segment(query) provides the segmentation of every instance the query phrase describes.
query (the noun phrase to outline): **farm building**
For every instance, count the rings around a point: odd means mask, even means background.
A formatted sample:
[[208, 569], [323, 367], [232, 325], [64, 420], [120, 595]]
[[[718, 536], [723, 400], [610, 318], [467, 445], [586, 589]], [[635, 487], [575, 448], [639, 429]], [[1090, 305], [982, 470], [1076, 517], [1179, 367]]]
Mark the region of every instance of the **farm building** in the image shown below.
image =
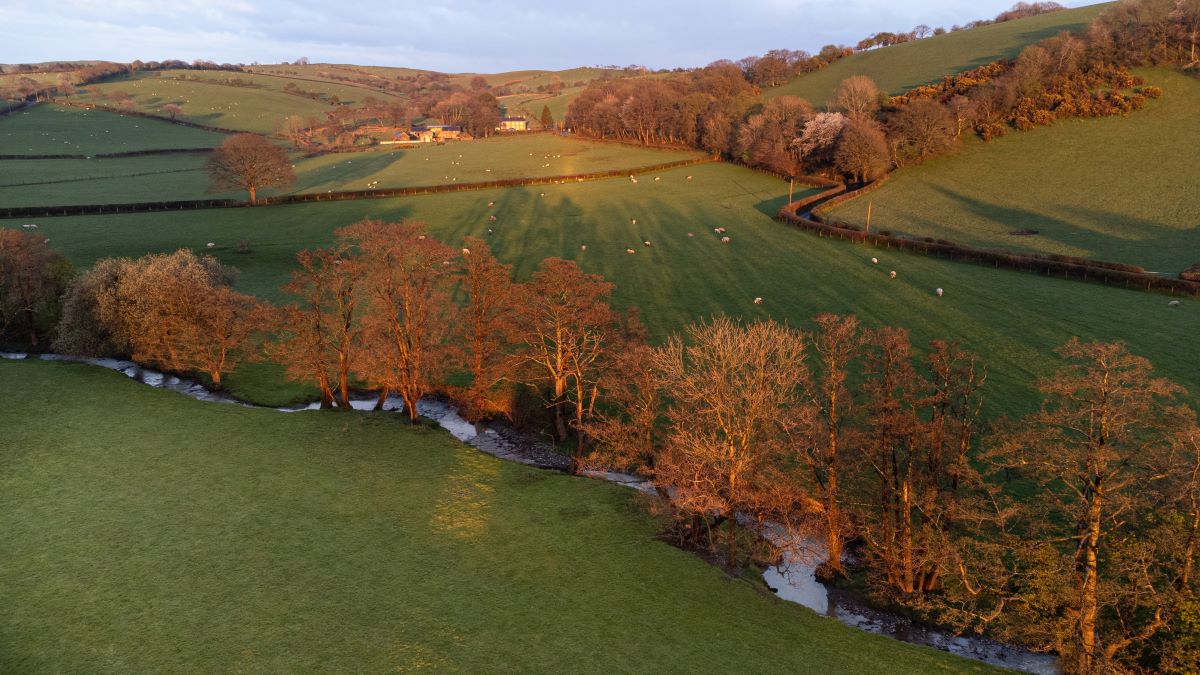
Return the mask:
[[499, 125], [495, 128], [499, 131], [524, 131], [528, 130], [528, 121], [523, 117], [504, 117], [499, 119]]
[[402, 145], [424, 143], [439, 142], [452, 139], [458, 139], [462, 137], [462, 130], [460, 126], [454, 125], [425, 125], [423, 126], [415, 126], [407, 131], [395, 131], [389, 140], [382, 140], [379, 144], [388, 145]]

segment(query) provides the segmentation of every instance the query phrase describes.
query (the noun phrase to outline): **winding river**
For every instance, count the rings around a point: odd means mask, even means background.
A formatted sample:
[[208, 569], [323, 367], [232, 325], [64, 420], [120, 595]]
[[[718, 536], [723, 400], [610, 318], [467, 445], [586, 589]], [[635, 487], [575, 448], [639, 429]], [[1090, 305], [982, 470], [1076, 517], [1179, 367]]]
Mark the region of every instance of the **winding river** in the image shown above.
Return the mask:
[[[1053, 675], [1060, 672], [1056, 655], [1035, 653], [1022, 648], [979, 637], [957, 636], [918, 625], [902, 617], [867, 607], [843, 592], [829, 589], [815, 578], [815, 561], [820, 555], [809, 555], [802, 558], [786, 556], [781, 565], [767, 569], [763, 576], [769, 587], [782, 599], [800, 604], [846, 625], [866, 631], [886, 635], [901, 641], [923, 645], [989, 664], [1039, 675]], [[497, 458], [543, 468], [562, 470], [570, 469], [570, 461], [549, 448], [523, 438], [506, 427], [468, 422], [450, 403], [434, 399], [422, 399], [417, 406], [420, 415], [434, 420], [458, 440]], [[80, 362], [120, 372], [140, 383], [177, 392], [201, 401], [261, 408], [207, 388], [197, 380], [169, 375], [145, 368], [132, 361], [108, 358], [83, 358], [51, 354], [36, 355], [40, 360]], [[653, 494], [655, 489], [651, 482], [639, 476], [607, 471], [589, 471], [585, 475]], [[352, 407], [357, 410], [374, 410], [378, 397], [364, 397], [352, 400]], [[389, 396], [382, 408], [386, 411], [403, 411], [403, 399]], [[273, 409], [286, 413], [319, 409], [319, 402], [311, 404]], [[29, 354], [0, 352], [0, 358], [14, 360], [32, 358]], [[781, 535], [767, 530], [763, 535], [769, 538]]]

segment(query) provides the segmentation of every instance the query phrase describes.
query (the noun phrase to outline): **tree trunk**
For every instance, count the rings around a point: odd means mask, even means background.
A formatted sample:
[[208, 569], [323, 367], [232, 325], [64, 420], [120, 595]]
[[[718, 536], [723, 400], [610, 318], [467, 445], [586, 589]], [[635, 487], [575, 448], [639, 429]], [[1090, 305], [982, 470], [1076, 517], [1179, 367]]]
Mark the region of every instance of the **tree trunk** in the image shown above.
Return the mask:
[[256, 186], [248, 186], [249, 200], [252, 205], [256, 203]]
[[565, 420], [563, 414], [563, 406], [566, 401], [566, 382], [564, 377], [556, 377], [554, 383], [554, 401], [553, 405], [555, 413], [555, 428], [558, 442], [565, 441], [568, 435]]
[[389, 387], [382, 387], [375, 406], [373, 411], [383, 411], [385, 404], [390, 392]]
[[1077, 665], [1077, 673], [1092, 673], [1097, 666], [1095, 658], [1098, 652], [1096, 630], [1098, 610], [1098, 567], [1097, 552], [1101, 529], [1101, 520], [1102, 512], [1100, 495], [1096, 492], [1088, 509], [1086, 528], [1082, 548], [1079, 573], [1081, 573], [1079, 617], [1076, 633], [1079, 650]]

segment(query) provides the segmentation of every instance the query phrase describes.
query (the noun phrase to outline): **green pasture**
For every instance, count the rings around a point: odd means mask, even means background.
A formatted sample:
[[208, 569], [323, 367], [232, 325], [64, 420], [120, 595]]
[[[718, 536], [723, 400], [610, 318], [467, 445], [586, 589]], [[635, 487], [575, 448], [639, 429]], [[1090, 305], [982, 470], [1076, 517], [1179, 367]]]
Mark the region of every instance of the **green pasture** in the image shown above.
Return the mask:
[[307, 412], [290, 414], [202, 402], [137, 384], [116, 373], [76, 364], [0, 361], [0, 384], [21, 394], [0, 408], [0, 528], [6, 533], [0, 556], [0, 670], [7, 672], [381, 672], [409, 670], [563, 672], [992, 672], [986, 666], [844, 627], [661, 542], [630, 489], [503, 462], [458, 443], [440, 429], [410, 427], [395, 414]]
[[216, 147], [225, 139], [223, 134], [202, 130], [161, 121], [125, 115], [99, 110], [89, 110], [51, 105], [38, 105], [18, 113], [0, 118], [0, 154], [70, 154], [81, 155], [178, 148]]
[[[41, 219], [41, 230], [80, 267], [106, 256], [131, 256], [215, 243], [214, 255], [241, 270], [239, 288], [278, 302], [297, 250], [329, 244], [334, 229], [366, 217], [389, 219], [414, 218], [428, 222], [433, 233], [454, 245], [468, 234], [488, 239], [501, 259], [514, 264], [518, 276], [526, 279], [543, 257], [558, 256], [577, 260], [586, 271], [603, 274], [618, 286], [613, 300], [621, 307], [637, 307], [656, 341], [700, 318], [721, 312], [750, 319], [771, 317], [804, 327], [819, 312], [855, 313], [871, 326], [894, 325], [910, 329], [915, 345], [934, 339], [956, 340], [984, 357], [990, 372], [987, 398], [988, 414], [1025, 413], [1036, 405], [1035, 382], [1058, 364], [1051, 350], [1072, 338], [1127, 341], [1132, 351], [1150, 358], [1161, 371], [1200, 393], [1200, 353], [1192, 347], [1200, 322], [1200, 305], [1191, 300], [1171, 309], [1165, 296], [958, 263], [826, 239], [782, 225], [773, 218], [786, 199], [786, 184], [775, 178], [724, 163], [666, 171], [659, 182], [644, 174], [636, 185], [625, 179], [415, 197], [171, 213]], [[296, 395], [260, 368], [247, 377], [231, 376], [227, 382], [234, 391], [251, 399], [278, 402]], [[725, 227], [732, 242], [722, 245], [714, 227]], [[239, 240], [251, 241], [251, 253], [236, 253]]]
[[1013, 133], [989, 143], [972, 142], [959, 153], [901, 171], [876, 192], [838, 207], [831, 216], [863, 225], [870, 204], [873, 228], [991, 247], [1071, 255], [1140, 265], [1151, 271], [1176, 273], [1200, 261], [1200, 172], [1194, 140], [1200, 137], [1200, 80], [1159, 69], [1139, 73], [1164, 90], [1164, 97], [1125, 117], [1059, 121], [1051, 127]]
[[833, 101], [837, 87], [844, 79], [856, 75], [870, 76], [882, 91], [894, 94], [939, 80], [944, 76], [972, 69], [1002, 58], [1013, 58], [1027, 45], [1055, 36], [1060, 32], [1081, 30], [1106, 7], [1107, 3], [1061, 11], [932, 37], [917, 41], [854, 54], [817, 71], [799, 76], [785, 85], [764, 90], [763, 95], [768, 98], [784, 95], [800, 96], [818, 107], [829, 105]]
[[[202, 80], [183, 80], [172, 76], [173, 70], [159, 73], [144, 73], [132, 78], [115, 79], [87, 86], [77, 97], [81, 101], [112, 106], [113, 101], [99, 97], [123, 90], [130, 95], [137, 111], [163, 116], [162, 107], [171, 102], [183, 106], [179, 119], [212, 126], [262, 133], [274, 133], [288, 116], [298, 115], [306, 119], [314, 117], [322, 120], [331, 107], [328, 103], [282, 92], [282, 88], [288, 80], [244, 73], [228, 73], [220, 71], [179, 71]], [[260, 78], [276, 81], [278, 88], [237, 87], [206, 81], [223, 77]], [[296, 81], [297, 85], [306, 90], [336, 86], [321, 83]], [[364, 89], [338, 86], [342, 90], [353, 91], [357, 99], [371, 93]]]
[[565, 118], [569, 104], [577, 98], [584, 89], [584, 87], [565, 88], [558, 96], [548, 96], [544, 94], [517, 94], [500, 99], [502, 104], [508, 107], [509, 115], [523, 115], [533, 120], [540, 120], [541, 111], [543, 107], [549, 107], [556, 122], [562, 122]]
[[[296, 183], [286, 190], [262, 190], [262, 196], [365, 189], [376, 181], [379, 189], [566, 175], [618, 169], [626, 170], [700, 156], [699, 152], [669, 151], [571, 139], [551, 134], [522, 134], [467, 142], [378, 150], [295, 159]], [[121, 158], [94, 158], [87, 160], [0, 160], [0, 206], [40, 206], [223, 198], [244, 199], [246, 194], [236, 191], [209, 193], [209, 177], [204, 169], [206, 154], [176, 154]]]
[[451, 142], [443, 145], [425, 144], [408, 147], [394, 146], [363, 153], [325, 155], [297, 161], [297, 182], [290, 192], [320, 192], [330, 190], [366, 190], [372, 181], [378, 181], [378, 188], [451, 184], [578, 174], [617, 169], [631, 169], [702, 156], [699, 151], [668, 151], [611, 143], [595, 142], [539, 133], [535, 134], [516, 134], [464, 142]]

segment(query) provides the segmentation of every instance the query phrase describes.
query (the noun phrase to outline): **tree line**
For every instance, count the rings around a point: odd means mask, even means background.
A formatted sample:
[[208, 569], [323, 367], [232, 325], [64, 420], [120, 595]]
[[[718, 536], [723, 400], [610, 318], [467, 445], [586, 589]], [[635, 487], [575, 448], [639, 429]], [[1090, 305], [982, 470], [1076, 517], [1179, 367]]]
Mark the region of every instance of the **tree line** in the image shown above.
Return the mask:
[[904, 328], [863, 326], [855, 316], [817, 315], [806, 330], [770, 321], [746, 323], [721, 316], [697, 323], [659, 345], [650, 344], [636, 315], [611, 306], [612, 284], [565, 259], [545, 258], [528, 280], [519, 283], [482, 240], [467, 237], [460, 248], [440, 242], [419, 222], [364, 221], [336, 230], [332, 246], [300, 252], [282, 305], [269, 305], [233, 289], [236, 271], [190, 251], [101, 260], [79, 277], [36, 231], [0, 230], [0, 329], [5, 339], [77, 354], [127, 357], [175, 373], [203, 372], [215, 388], [244, 361], [264, 360], [286, 366], [288, 378], [314, 386], [324, 408], [347, 410], [355, 393], [402, 397], [409, 420], [418, 421], [416, 402], [433, 393], [452, 396], [470, 418], [506, 417], [527, 429], [544, 429], [573, 459], [573, 469], [620, 468], [650, 476], [664, 497], [650, 506], [662, 519], [662, 537], [733, 570], [775, 563], [786, 553], [818, 560], [820, 577], [860, 585], [874, 600], [958, 631], [979, 632], [1061, 654], [1069, 672], [1187, 671], [1200, 655], [1200, 614], [1195, 567], [1200, 541], [1200, 436], [1189, 394], [1121, 345], [1072, 340], [1058, 349], [1062, 367], [1039, 383], [1042, 406], [1021, 419], [983, 419], [981, 412], [988, 374], [982, 360], [958, 344], [936, 340], [918, 353]]
[[[781, 51], [739, 66], [721, 61], [702, 69], [665, 78], [593, 82], [569, 107], [566, 124], [582, 134], [648, 144], [669, 144], [695, 147], [789, 177], [809, 173], [855, 182], [870, 181], [892, 170], [953, 150], [966, 132], [988, 140], [1013, 129], [1026, 130], [1067, 117], [1117, 115], [1139, 109], [1162, 92], [1129, 73], [1128, 67], [1150, 64], [1197, 68], [1200, 7], [1188, 0], [1124, 0], [1103, 12], [1081, 36], [1065, 32], [1024, 49], [1016, 59], [995, 62], [894, 97], [885, 95], [867, 76], [852, 76], [842, 82], [828, 111], [819, 111], [801, 97], [781, 96], [759, 104], [752, 83], [765, 84], [795, 70], [804, 57]], [[1036, 3], [1014, 7], [1011, 18], [1055, 9]], [[772, 74], [759, 76], [752, 73], [764, 67]]]

